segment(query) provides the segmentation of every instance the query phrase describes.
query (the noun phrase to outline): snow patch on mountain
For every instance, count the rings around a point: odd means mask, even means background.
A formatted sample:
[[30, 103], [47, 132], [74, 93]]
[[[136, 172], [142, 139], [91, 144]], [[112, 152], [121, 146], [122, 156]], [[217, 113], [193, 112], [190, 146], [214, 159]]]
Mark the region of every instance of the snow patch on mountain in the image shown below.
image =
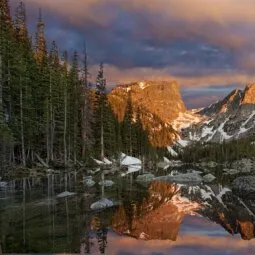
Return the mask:
[[246, 121], [242, 123], [241, 128], [240, 126], [240, 130], [238, 134], [239, 136], [241, 133], [245, 133], [246, 132], [254, 126], [254, 124], [253, 122], [253, 126], [252, 126], [248, 128], [245, 127], [253, 117], [254, 115], [255, 117], [255, 111], [252, 111], [252, 112]]
[[183, 129], [190, 127], [192, 124], [196, 123], [200, 123], [204, 118], [201, 116], [196, 114], [191, 111], [186, 111], [188, 112], [180, 112], [178, 117], [171, 123], [172, 127], [177, 131], [181, 131], [179, 130]]
[[170, 146], [168, 146], [167, 149], [171, 156], [176, 157], [178, 156], [178, 153]]

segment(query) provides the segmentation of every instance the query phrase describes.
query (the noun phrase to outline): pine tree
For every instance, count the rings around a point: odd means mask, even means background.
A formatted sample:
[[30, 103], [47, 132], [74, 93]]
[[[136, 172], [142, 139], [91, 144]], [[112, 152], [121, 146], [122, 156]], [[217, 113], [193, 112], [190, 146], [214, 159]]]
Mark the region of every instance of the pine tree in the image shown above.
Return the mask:
[[45, 32], [44, 33], [45, 26], [42, 17], [42, 13], [41, 9], [39, 9], [39, 13], [37, 25], [36, 42], [35, 54], [35, 58], [37, 62], [37, 63], [41, 64], [45, 59], [47, 54], [47, 49], [46, 45]]
[[63, 137], [64, 156], [64, 164], [66, 167], [67, 163], [67, 133], [68, 123], [68, 56], [67, 52], [64, 52], [62, 62], [63, 60], [62, 72], [62, 76], [61, 83], [63, 84], [64, 102], [64, 112]]
[[85, 44], [84, 57], [83, 65], [82, 90], [82, 103], [81, 101], [82, 114], [81, 118], [82, 124], [82, 158], [85, 158], [91, 150], [93, 143], [93, 133], [92, 129], [93, 121], [92, 98], [92, 96], [91, 87], [88, 80], [89, 73], [88, 69], [87, 56], [86, 46]]
[[100, 131], [99, 136], [96, 135], [95, 137], [100, 137], [100, 143], [98, 144], [100, 148], [100, 157], [102, 161], [104, 161], [105, 153], [105, 149], [104, 138], [105, 132], [104, 127], [106, 115], [106, 106], [107, 102], [106, 91], [106, 81], [104, 77], [104, 74], [103, 65], [101, 62], [99, 69], [96, 82], [96, 101], [97, 105], [96, 107], [97, 113], [98, 127]]
[[133, 111], [132, 106], [131, 91], [129, 91], [128, 94], [127, 102], [126, 107], [125, 114], [122, 126], [122, 130], [123, 144], [125, 151], [128, 155], [132, 155], [133, 153], [133, 142], [132, 138], [133, 134], [133, 127], [132, 129], [133, 123]]
[[78, 55], [76, 51], [75, 51], [73, 55], [73, 57], [71, 69], [69, 75], [69, 83], [70, 103], [69, 101], [70, 106], [70, 110], [69, 115], [70, 113], [69, 124], [69, 153], [70, 155], [70, 150], [72, 150], [73, 157], [74, 163], [75, 163], [77, 159], [77, 155], [80, 149], [79, 128], [79, 120], [80, 92], [80, 82], [79, 78], [78, 59]]

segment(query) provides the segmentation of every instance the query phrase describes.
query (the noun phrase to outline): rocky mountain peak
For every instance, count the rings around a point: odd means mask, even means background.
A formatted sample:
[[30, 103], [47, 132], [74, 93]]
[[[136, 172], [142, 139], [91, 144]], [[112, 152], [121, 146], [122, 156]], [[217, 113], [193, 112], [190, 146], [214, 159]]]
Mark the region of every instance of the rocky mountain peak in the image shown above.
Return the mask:
[[238, 107], [239, 107], [242, 97], [242, 91], [238, 89], [236, 89], [234, 90], [222, 100], [215, 102], [217, 103], [212, 104], [209, 106], [202, 109], [199, 113], [199, 114], [211, 117], [221, 113], [225, 113], [233, 110]]
[[[177, 118], [180, 112], [185, 112], [186, 108], [183, 101], [181, 97], [179, 85], [174, 81], [171, 82], [167, 81], [146, 81], [140, 81], [125, 85], [121, 85], [114, 88], [110, 94], [110, 98], [113, 97], [118, 97], [127, 98], [128, 92], [131, 92], [132, 103], [146, 109], [153, 114], [157, 115], [162, 121], [167, 122]], [[120, 120], [124, 118], [124, 108], [123, 110], [118, 112], [118, 116]]]
[[178, 118], [179, 114], [185, 112], [186, 108], [181, 97], [179, 86], [176, 81], [155, 81], [145, 80], [123, 85], [119, 85], [112, 90], [108, 96], [111, 105], [114, 112], [121, 122], [124, 118], [128, 96], [130, 94], [134, 114], [139, 107], [143, 127], [149, 132], [149, 134], [152, 144], [158, 147], [165, 147], [172, 143], [178, 136], [178, 134], [172, 127], [170, 123], [177, 118]]
[[249, 84], [251, 85], [247, 85], [243, 93], [243, 97], [241, 103], [241, 105], [250, 104], [254, 104], [255, 106], [255, 84]]

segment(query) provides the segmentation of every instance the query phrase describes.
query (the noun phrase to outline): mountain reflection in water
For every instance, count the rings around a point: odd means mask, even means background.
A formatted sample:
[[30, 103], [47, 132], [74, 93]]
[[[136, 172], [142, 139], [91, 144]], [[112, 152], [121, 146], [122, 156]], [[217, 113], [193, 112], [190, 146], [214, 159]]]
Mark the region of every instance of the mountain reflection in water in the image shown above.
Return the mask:
[[[82, 178], [73, 173], [62, 175], [49, 175], [45, 177], [37, 177], [25, 178], [7, 183], [7, 188], [0, 189], [0, 242], [4, 253], [62, 253], [101, 254], [174, 254], [178, 255], [189, 254], [223, 254], [255, 254], [254, 230], [255, 216], [255, 204], [250, 200], [242, 199], [233, 194], [231, 190], [218, 184], [193, 186], [172, 184], [164, 181], [154, 181], [146, 187], [136, 184], [132, 180], [117, 178], [114, 186], [105, 190], [104, 196], [120, 204], [110, 208], [96, 211], [90, 210], [90, 205], [101, 198], [102, 192], [101, 187], [84, 188]], [[57, 194], [69, 190], [68, 196], [57, 198]]]

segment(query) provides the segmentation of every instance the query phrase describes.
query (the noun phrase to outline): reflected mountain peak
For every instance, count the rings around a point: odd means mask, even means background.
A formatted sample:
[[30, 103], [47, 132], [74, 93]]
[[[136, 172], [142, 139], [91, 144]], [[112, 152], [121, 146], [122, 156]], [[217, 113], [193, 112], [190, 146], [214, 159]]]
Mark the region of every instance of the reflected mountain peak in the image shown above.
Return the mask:
[[[242, 199], [232, 193], [229, 188], [215, 185], [213, 186], [204, 185], [194, 186], [174, 184], [162, 181], [153, 181], [148, 188], [148, 194], [139, 205], [134, 203], [131, 207], [123, 204], [117, 211], [113, 217], [113, 230], [117, 233], [127, 235], [137, 239], [150, 240], [156, 240], [154, 239], [176, 241], [185, 215], [200, 216], [207, 218], [212, 222], [219, 224], [228, 232], [233, 235], [239, 233], [244, 240], [249, 240], [255, 237], [254, 224], [254, 215], [252, 211]], [[253, 206], [250, 202], [249, 206]]]
[[136, 205], [131, 207], [121, 206], [113, 217], [113, 229], [118, 233], [127, 235], [135, 238], [148, 240], [157, 239], [164, 240], [168, 239], [172, 240], [176, 240], [178, 235], [181, 223], [185, 214], [194, 215], [196, 211], [201, 208], [200, 204], [192, 201], [181, 195], [181, 185], [155, 181], [149, 185], [148, 191], [148, 196], [144, 199], [140, 205]]

